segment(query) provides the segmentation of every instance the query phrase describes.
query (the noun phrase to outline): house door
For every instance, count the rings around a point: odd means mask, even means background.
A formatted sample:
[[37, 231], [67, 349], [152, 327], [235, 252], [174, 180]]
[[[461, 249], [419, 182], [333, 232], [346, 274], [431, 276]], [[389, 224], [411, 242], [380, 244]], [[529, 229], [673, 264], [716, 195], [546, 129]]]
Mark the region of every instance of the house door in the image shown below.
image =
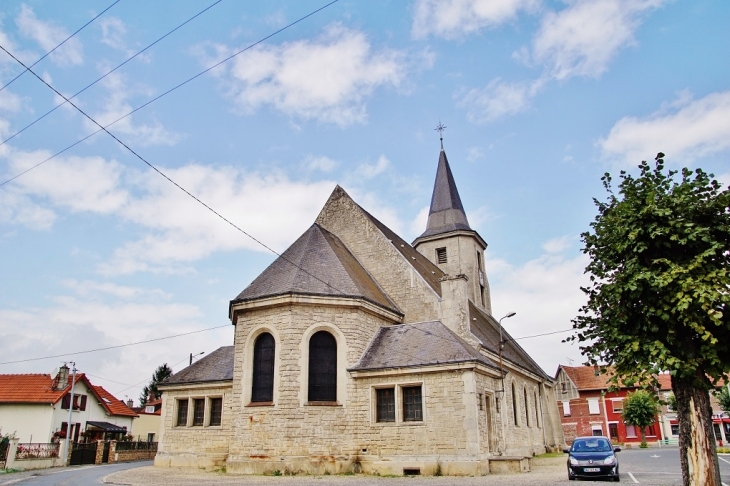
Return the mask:
[[616, 423], [609, 423], [609, 433], [610, 437], [614, 442], [618, 442], [619, 438], [618, 431], [618, 424]]
[[104, 446], [102, 458], [102, 463], [107, 464], [109, 461], [110, 445], [110, 441], [105, 441], [103, 444]]

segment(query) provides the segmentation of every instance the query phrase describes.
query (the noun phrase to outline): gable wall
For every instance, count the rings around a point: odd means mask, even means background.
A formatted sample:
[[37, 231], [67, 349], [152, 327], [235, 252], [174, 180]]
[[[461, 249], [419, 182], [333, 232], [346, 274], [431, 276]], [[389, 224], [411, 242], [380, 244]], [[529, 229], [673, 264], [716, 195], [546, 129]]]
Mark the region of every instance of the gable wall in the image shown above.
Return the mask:
[[439, 297], [395, 248], [391, 242], [385, 237], [355, 203], [343, 193], [339, 198], [331, 198], [322, 210], [317, 219], [317, 223], [340, 238], [363, 266], [405, 314], [403, 322], [420, 322], [438, 319], [438, 307]]
[[48, 403], [38, 404], [10, 404], [4, 403], [0, 405], [0, 434], [4, 435], [9, 433], [14, 435], [18, 438], [20, 443], [37, 442], [41, 442], [46, 443], [50, 441], [53, 432], [52, 425], [54, 410]]

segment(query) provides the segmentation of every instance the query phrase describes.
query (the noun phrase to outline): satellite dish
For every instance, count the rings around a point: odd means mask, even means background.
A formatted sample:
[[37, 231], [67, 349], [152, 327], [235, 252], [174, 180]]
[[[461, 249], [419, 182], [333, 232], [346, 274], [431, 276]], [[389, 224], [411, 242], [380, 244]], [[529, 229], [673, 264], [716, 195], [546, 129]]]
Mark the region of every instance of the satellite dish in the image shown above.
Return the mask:
[[59, 370], [57, 366], [56, 368], [53, 369], [51, 373], [51, 378], [55, 378], [57, 375]]

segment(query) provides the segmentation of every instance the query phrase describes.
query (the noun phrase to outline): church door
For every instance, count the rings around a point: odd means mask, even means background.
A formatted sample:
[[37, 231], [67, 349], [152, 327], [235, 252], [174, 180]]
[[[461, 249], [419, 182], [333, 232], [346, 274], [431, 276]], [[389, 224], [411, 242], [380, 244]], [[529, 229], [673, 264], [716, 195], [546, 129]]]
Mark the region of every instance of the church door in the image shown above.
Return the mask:
[[497, 447], [496, 442], [496, 436], [494, 426], [494, 418], [492, 414], [493, 406], [493, 396], [490, 394], [485, 394], [485, 408], [487, 435], [488, 452], [495, 451]]

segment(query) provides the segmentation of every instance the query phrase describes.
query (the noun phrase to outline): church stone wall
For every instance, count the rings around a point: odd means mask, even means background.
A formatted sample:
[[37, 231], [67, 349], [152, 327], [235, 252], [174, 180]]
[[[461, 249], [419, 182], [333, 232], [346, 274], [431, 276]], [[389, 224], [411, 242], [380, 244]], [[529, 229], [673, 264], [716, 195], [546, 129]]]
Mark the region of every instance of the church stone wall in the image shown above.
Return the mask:
[[[224, 466], [228, 454], [233, 414], [231, 407], [231, 383], [218, 383], [210, 386], [198, 385], [183, 389], [164, 390], [161, 414], [161, 425], [158, 452], [153, 463], [158, 466], [177, 467], [196, 467], [211, 468]], [[188, 400], [196, 398], [211, 398], [222, 397], [221, 426], [191, 426], [192, 406], [188, 411], [188, 426], [176, 426], [178, 400]], [[204, 424], [209, 424], [209, 403], [206, 403], [206, 412]]]
[[[505, 445], [504, 454], [509, 455], [518, 455], [531, 456], [546, 452], [545, 445], [545, 440], [543, 432], [545, 414], [540, 415], [539, 382], [514, 372], [508, 372], [504, 380], [505, 391], [504, 396], [504, 401], [501, 408], [501, 416], [505, 426]], [[527, 390], [527, 411], [529, 420], [526, 416], [525, 390]], [[512, 403], [516, 400], [516, 414]], [[543, 398], [542, 407], [546, 407], [546, 402]], [[515, 396], [512, 391], [512, 384], [514, 384]], [[536, 391], [538, 393], [536, 402], [535, 395]]]
[[362, 265], [375, 279], [405, 314], [403, 322], [422, 322], [438, 319], [438, 308], [439, 296], [410, 264], [405, 260], [403, 256], [363, 212], [361, 208], [343, 191], [339, 190], [334, 193], [319, 215], [316, 223], [339, 237]]

